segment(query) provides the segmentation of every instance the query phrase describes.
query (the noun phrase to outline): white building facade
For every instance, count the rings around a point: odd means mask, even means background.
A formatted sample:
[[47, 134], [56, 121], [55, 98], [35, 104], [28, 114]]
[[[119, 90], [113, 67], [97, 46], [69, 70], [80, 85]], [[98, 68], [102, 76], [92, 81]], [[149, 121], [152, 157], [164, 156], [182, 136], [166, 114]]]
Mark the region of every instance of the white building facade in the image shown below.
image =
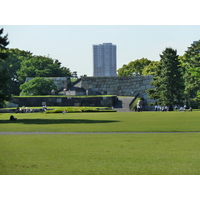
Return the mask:
[[111, 43], [102, 43], [104, 44], [94, 45], [93, 46], [93, 76], [116, 76], [116, 45], [114, 45]]

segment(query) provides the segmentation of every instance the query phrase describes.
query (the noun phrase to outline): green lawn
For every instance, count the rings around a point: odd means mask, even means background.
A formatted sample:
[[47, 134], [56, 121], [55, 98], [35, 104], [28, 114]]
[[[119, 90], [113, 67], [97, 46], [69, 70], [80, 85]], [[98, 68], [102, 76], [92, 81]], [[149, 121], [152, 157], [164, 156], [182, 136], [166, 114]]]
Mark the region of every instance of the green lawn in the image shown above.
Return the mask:
[[191, 174], [200, 175], [200, 133], [172, 133], [132, 134], [125, 134], [69, 134], [47, 135], [0, 135], [0, 174], [42, 174], [46, 174], [50, 175], [54, 174], [63, 175], [61, 174], [72, 175], [80, 174], [91, 175], [110, 175], [153, 174], [159, 174], [163, 175], [176, 174]]
[[[28, 135], [0, 135], [0, 174], [74, 174], [113, 174], [166, 174], [189, 174], [200, 175], [200, 133], [194, 132], [200, 132], [199, 123], [199, 112], [143, 112], [139, 113], [132, 112], [128, 113], [80, 113], [54, 114], [44, 114], [40, 113], [30, 114], [13, 114], [19, 119], [16, 121], [9, 121], [10, 114], [0, 114], [0, 131], [34, 131], [38, 132], [42, 131], [61, 132], [123, 132], [125, 133], [111, 134], [98, 133], [96, 134], [52, 134], [44, 135], [38, 134]], [[139, 132], [150, 132], [132, 134], [127, 132]], [[149, 133], [152, 132], [170, 132], [172, 133]]]
[[14, 116], [19, 119], [16, 121], [9, 121], [10, 114], [0, 114], [0, 131], [32, 131], [43, 132], [41, 131], [49, 132], [47, 131], [54, 132], [196, 132], [200, 131], [199, 122], [200, 111], [195, 112], [144, 112], [106, 113], [67, 113], [63, 115], [62, 113], [54, 114], [31, 113], [29, 114], [24, 113], [22, 114], [14, 114]]

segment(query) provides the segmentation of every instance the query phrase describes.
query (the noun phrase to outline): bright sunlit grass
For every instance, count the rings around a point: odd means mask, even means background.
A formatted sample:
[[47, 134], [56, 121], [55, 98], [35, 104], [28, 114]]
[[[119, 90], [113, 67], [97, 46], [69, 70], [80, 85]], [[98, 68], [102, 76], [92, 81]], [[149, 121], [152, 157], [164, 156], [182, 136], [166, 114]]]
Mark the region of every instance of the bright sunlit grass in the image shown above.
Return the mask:
[[196, 132], [200, 131], [199, 120], [200, 112], [195, 112], [156, 112], [141, 112], [107, 113], [67, 113], [63, 115], [62, 113], [58, 114], [32, 113], [15, 114], [13, 115], [19, 120], [15, 121], [9, 121], [10, 114], [0, 114], [0, 131], [17, 131], [58, 132]]
[[[89, 134], [53, 134], [13, 135], [0, 135], [0, 174], [114, 174], [200, 174], [200, 133], [191, 133], [194, 132], [200, 132], [199, 123], [199, 112], [165, 112], [167, 113], [145, 112], [138, 113], [132, 112], [127, 113], [74, 113], [58, 114], [32, 113], [14, 114], [18, 121], [9, 121], [10, 114], [0, 114], [0, 131], [26, 132], [105, 132], [105, 133]], [[124, 132], [116, 134], [106, 134], [107, 132]], [[149, 132], [132, 134], [127, 132]], [[150, 133], [152, 132], [172, 132], [170, 133]]]
[[200, 174], [200, 133], [156, 133], [146, 134], [74, 134], [42, 135], [0, 135], [0, 174], [59, 174], [84, 174], [88, 175], [93, 174], [113, 174], [164, 174]]

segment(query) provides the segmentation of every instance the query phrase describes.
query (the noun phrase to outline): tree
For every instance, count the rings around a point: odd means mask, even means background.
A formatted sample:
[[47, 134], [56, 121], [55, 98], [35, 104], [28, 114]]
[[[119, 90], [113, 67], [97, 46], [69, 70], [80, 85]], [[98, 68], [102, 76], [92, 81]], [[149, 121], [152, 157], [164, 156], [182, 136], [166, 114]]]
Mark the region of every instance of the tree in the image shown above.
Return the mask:
[[73, 76], [71, 77], [78, 79], [77, 71], [75, 71], [71, 74]]
[[177, 51], [171, 48], [166, 48], [162, 53], [162, 55], [160, 55], [160, 62], [157, 69], [152, 81], [151, 85], [155, 86], [155, 89], [149, 89], [147, 92], [149, 96], [150, 100], [151, 99], [157, 100], [156, 104], [164, 105], [169, 106], [169, 111], [173, 110], [173, 105], [181, 102], [181, 99], [183, 94], [183, 90], [184, 86], [181, 71], [181, 69], [177, 53]]
[[9, 75], [9, 79], [6, 86], [3, 90], [4, 95], [5, 94], [8, 94], [19, 95], [20, 91], [19, 86], [20, 88], [20, 83], [18, 79], [17, 72], [20, 70], [21, 66], [21, 62], [26, 59], [30, 59], [32, 55], [32, 53], [28, 51], [25, 51], [17, 49], [7, 49], [6, 52], [8, 56], [6, 60], [4, 61], [4, 65], [8, 71]]
[[22, 91], [20, 95], [47, 95], [53, 90], [57, 90], [57, 87], [52, 80], [45, 78], [39, 77], [37, 77], [21, 85], [20, 88]]
[[9, 43], [8, 40], [8, 35], [2, 36], [3, 32], [3, 29], [0, 29], [0, 106], [1, 108], [4, 104], [4, 101], [9, 99], [10, 97], [10, 95], [5, 95], [3, 92], [4, 87], [5, 89], [6, 84], [9, 79], [9, 76], [8, 71], [4, 65], [4, 60], [7, 58], [6, 47]]
[[64, 77], [71, 76], [71, 73], [69, 69], [64, 67], [61, 67], [61, 63], [57, 60], [54, 61], [54, 60], [48, 57], [42, 56], [33, 56], [29, 59], [26, 59], [21, 62], [21, 67], [17, 74], [19, 80], [22, 84], [25, 81], [26, 77]]
[[4, 35], [6, 36], [1, 36], [3, 33], [3, 29], [0, 29], [0, 59], [4, 60], [7, 58], [7, 54], [6, 51], [5, 53], [6, 47], [9, 43], [8, 38], [8, 34]]
[[151, 63], [149, 65], [145, 66], [142, 72], [142, 75], [145, 75], [143, 76], [148, 75], [154, 75], [159, 64], [159, 61], [151, 61]]
[[[198, 68], [192, 68], [188, 70], [194, 78], [197, 82], [198, 81], [199, 84], [200, 80], [200, 67], [196, 67]], [[197, 93], [197, 97], [200, 98], [200, 90], [198, 90]]]
[[141, 58], [143, 59], [138, 59], [134, 61], [132, 61], [127, 65], [123, 65], [121, 69], [120, 67], [117, 71], [118, 71], [118, 76], [135, 76], [142, 75], [142, 73], [143, 69], [151, 63], [151, 61], [145, 58]]
[[27, 76], [28, 77], [70, 77], [71, 75], [70, 69], [60, 65], [62, 64], [57, 59], [55, 60], [51, 59], [53, 58], [42, 56], [34, 56], [30, 51], [26, 51], [20, 50], [16, 48], [17, 49], [4, 49], [4, 58], [6, 54], [7, 58], [4, 60], [0, 59], [1, 63], [1, 67], [4, 66], [4, 70], [1, 74], [5, 74], [5, 70], [7, 76], [3, 76], [2, 79], [5, 78], [7, 79], [6, 85], [7, 86], [2, 89], [2, 94], [4, 94], [4, 96], [19, 95], [21, 91], [20, 90], [20, 85], [24, 83]]
[[83, 77], [87, 77], [87, 75], [85, 73], [84, 75], [80, 75], [81, 79]]
[[184, 55], [180, 57], [181, 64], [184, 72], [184, 76], [185, 91], [185, 95], [186, 101], [188, 101], [191, 105], [198, 92], [200, 89], [199, 78], [197, 78], [198, 71], [200, 71], [200, 40], [197, 42], [190, 45], [192, 46], [188, 47], [188, 48]]

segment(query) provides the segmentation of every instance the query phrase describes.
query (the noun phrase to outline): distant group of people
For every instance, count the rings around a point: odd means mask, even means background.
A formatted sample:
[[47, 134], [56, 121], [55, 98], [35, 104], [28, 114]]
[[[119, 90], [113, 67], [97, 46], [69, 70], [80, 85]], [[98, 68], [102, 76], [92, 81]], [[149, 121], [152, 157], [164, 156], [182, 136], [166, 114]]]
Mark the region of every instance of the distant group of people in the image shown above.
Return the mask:
[[[166, 106], [155, 105], [155, 111], [167, 111], [170, 109], [168, 108], [170, 107]], [[186, 111], [187, 107], [186, 105], [182, 106], [180, 106], [179, 110], [177, 105], [175, 105], [173, 109], [176, 111]], [[192, 107], [190, 106], [188, 110], [188, 111], [192, 111]]]
[[[187, 108], [185, 105], [184, 107], [180, 107], [179, 111], [186, 111], [186, 107]], [[189, 111], [191, 112], [192, 111], [192, 107], [190, 106], [188, 110]]]
[[[187, 110], [187, 106], [186, 105], [182, 106], [180, 106], [179, 110], [177, 104], [174, 108], [174, 110], [179, 111], [186, 111]], [[190, 106], [188, 110], [189, 111], [191, 112], [192, 111], [192, 107]]]
[[164, 106], [156, 105], [155, 107], [155, 111], [162, 111], [163, 112], [168, 111], [168, 106]]
[[32, 113], [33, 111], [33, 109], [31, 108], [27, 108], [29, 107], [22, 106], [22, 108], [18, 107], [16, 109], [16, 113]]

